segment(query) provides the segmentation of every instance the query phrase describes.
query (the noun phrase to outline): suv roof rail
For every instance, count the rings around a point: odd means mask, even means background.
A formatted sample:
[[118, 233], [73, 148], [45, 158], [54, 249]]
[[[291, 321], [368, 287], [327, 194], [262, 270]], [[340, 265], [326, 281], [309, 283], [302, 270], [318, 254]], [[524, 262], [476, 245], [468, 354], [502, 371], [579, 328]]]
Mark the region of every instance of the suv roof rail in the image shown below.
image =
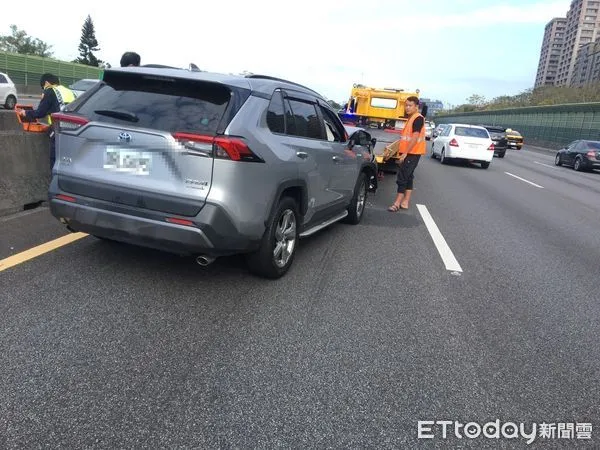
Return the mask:
[[284, 79], [265, 75], [255, 74], [248, 74], [250, 75], [245, 75], [245, 78], [260, 79], [261, 79], [284, 82], [293, 85], [306, 89], [316, 94], [320, 97], [321, 97], [321, 95], [312, 89], [298, 83], [294, 82]]

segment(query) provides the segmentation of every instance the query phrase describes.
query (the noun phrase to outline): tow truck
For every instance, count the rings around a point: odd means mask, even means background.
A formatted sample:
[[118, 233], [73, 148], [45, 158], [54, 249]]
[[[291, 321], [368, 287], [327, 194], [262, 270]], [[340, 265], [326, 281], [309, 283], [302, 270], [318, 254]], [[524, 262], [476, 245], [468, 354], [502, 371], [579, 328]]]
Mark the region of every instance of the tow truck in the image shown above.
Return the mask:
[[419, 97], [419, 89], [412, 92], [397, 88], [386, 88], [380, 89], [366, 86], [359, 84], [354, 84], [351, 90], [350, 98], [340, 113], [340, 117], [345, 124], [353, 126], [372, 127], [382, 129], [401, 129], [406, 121], [405, 117], [404, 104], [406, 99], [411, 96]]

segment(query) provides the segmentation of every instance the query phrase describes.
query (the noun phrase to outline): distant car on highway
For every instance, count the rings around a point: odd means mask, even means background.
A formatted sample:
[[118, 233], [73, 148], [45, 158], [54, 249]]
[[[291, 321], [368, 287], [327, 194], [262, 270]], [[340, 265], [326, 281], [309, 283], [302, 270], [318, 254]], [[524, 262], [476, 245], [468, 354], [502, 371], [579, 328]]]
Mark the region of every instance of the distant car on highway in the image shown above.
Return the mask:
[[507, 150], [508, 145], [508, 141], [506, 135], [505, 128], [496, 126], [490, 126], [482, 125], [489, 133], [492, 140], [494, 144], [494, 154], [500, 158], [504, 158]]
[[555, 159], [555, 165], [559, 166], [563, 165], [572, 166], [575, 171], [587, 171], [595, 169], [600, 169], [600, 141], [581, 140], [577, 140], [572, 142], [567, 146], [557, 152]]
[[514, 148], [518, 150], [522, 149], [523, 143], [523, 137], [518, 131], [508, 128], [504, 131], [506, 132], [506, 137], [508, 141], [508, 147], [510, 148]]
[[494, 153], [494, 143], [485, 127], [465, 124], [448, 124], [442, 133], [433, 141], [431, 157], [435, 159], [439, 156], [441, 164], [446, 164], [452, 159], [458, 159], [467, 160], [479, 163], [483, 169], [487, 169], [493, 159]]
[[72, 90], [76, 97], [80, 96], [82, 94], [89, 89], [97, 84], [101, 80], [95, 79], [82, 79], [75, 82], [68, 87]]
[[10, 110], [14, 109], [17, 102], [17, 91], [14, 83], [6, 73], [0, 73], [0, 106]]
[[430, 140], [432, 137], [433, 130], [434, 128], [431, 123], [432, 122], [426, 121], [425, 122], [425, 136], [426, 140]]

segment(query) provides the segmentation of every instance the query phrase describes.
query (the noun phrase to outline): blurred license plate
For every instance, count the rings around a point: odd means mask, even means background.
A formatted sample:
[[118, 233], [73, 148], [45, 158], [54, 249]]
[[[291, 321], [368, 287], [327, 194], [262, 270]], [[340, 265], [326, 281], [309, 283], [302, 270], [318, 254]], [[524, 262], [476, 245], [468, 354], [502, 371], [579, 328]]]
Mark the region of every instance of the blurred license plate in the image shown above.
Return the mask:
[[475, 150], [480, 148], [481, 147], [477, 144], [469, 144], [469, 148], [471, 149], [475, 149]]
[[152, 153], [148, 152], [112, 147], [108, 147], [106, 150], [104, 162], [104, 169], [140, 175], [147, 175], [149, 174], [152, 162]]

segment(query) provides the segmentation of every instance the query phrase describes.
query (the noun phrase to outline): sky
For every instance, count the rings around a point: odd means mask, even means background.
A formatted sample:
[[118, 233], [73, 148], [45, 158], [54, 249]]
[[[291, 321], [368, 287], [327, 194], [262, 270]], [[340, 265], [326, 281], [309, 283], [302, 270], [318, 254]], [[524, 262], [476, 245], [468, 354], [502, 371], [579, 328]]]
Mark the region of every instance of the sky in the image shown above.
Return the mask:
[[489, 99], [502, 95], [514, 95], [534, 85], [545, 24], [553, 17], [565, 17], [571, 0], [417, 0], [318, 0], [288, 1], [258, 0], [180, 1], [158, 2], [159, 8], [149, 7], [149, 2], [70, 0], [58, 2], [57, 22], [48, 20], [49, 3], [31, 0], [25, 4], [13, 1], [3, 5], [0, 21], [0, 35], [9, 34], [11, 24], [50, 44], [56, 59], [72, 60], [77, 57], [82, 25], [88, 14], [92, 17], [100, 49], [95, 56], [118, 67], [121, 53], [134, 50], [141, 55], [143, 65], [151, 63], [187, 67], [191, 61], [203, 70], [225, 73], [253, 72], [284, 78], [311, 87], [326, 97], [341, 103], [348, 99], [353, 82], [369, 86], [401, 88], [408, 91], [418, 89], [422, 97], [442, 100], [446, 106], [461, 104], [473, 93]]

